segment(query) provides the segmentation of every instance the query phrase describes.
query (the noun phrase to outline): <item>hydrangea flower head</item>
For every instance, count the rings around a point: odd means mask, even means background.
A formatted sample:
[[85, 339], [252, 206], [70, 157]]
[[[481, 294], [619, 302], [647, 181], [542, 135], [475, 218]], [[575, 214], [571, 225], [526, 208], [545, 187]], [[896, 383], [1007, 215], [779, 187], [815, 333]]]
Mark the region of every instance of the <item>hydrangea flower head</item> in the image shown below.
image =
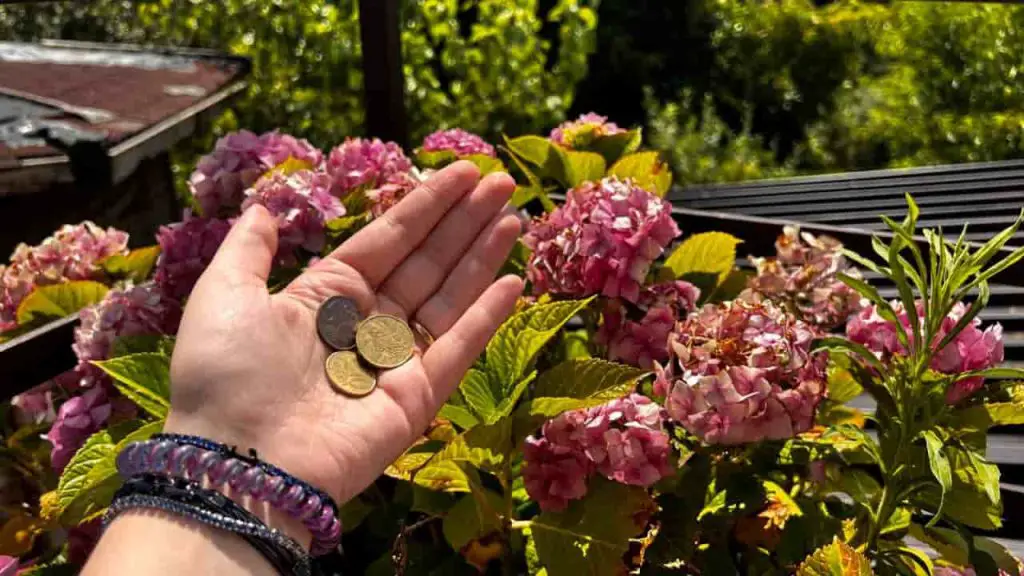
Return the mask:
[[[933, 354], [930, 367], [940, 373], [952, 375], [964, 372], [995, 367], [1004, 361], [1003, 328], [998, 322], [982, 330], [980, 319], [975, 318], [944, 347]], [[907, 351], [897, 336], [898, 327], [880, 316], [875, 305], [869, 305], [849, 319], [846, 328], [847, 337], [851, 340], [864, 345], [880, 359], [886, 361], [896, 355], [906, 355]], [[954, 404], [972, 395], [983, 386], [984, 379], [980, 376], [957, 381], [947, 391], [947, 403]], [[941, 322], [939, 330], [931, 344], [933, 351], [969, 310], [969, 306], [959, 301]], [[905, 331], [913, 338], [909, 317], [902, 302], [894, 300], [890, 303]], [[919, 300], [916, 304], [918, 316], [924, 317], [924, 306]]]
[[457, 129], [441, 130], [432, 133], [424, 138], [421, 149], [428, 152], [451, 151], [458, 157], [462, 157], [479, 154], [496, 158], [495, 148], [479, 136], [470, 132], [456, 128]]
[[570, 500], [581, 498], [586, 494], [589, 474], [597, 473], [620, 483], [648, 487], [671, 473], [669, 437], [664, 430], [662, 409], [646, 397], [636, 394], [592, 408], [566, 412], [543, 424], [541, 437], [528, 437], [524, 446], [525, 466], [523, 470], [525, 484], [530, 497], [538, 501], [543, 510], [563, 510]]
[[390, 176], [383, 185], [366, 191], [366, 196], [370, 203], [370, 210], [374, 218], [379, 217], [419, 186], [424, 178], [414, 169], [407, 172], [401, 172]]
[[839, 279], [837, 274], [841, 272], [858, 278], [860, 273], [848, 266], [842, 251], [843, 247], [839, 240], [826, 236], [814, 236], [808, 233], [801, 234], [796, 227], [787, 226], [776, 242], [777, 257], [773, 258], [751, 258], [757, 269], [757, 274], [750, 280], [749, 288], [771, 299], [785, 303], [791, 309], [799, 312], [800, 318], [806, 322], [826, 330], [842, 325], [850, 315], [856, 313], [862, 306], [862, 300], [859, 294]]
[[656, 363], [664, 363], [668, 358], [668, 337], [677, 322], [695, 308], [701, 292], [693, 284], [683, 281], [672, 281], [658, 284], [642, 289], [637, 308], [644, 314], [639, 320], [628, 318], [628, 306], [619, 300], [608, 300], [602, 315], [603, 321], [595, 337], [596, 342], [607, 347], [607, 359], [650, 369]]
[[230, 133], [218, 139], [212, 151], [200, 159], [195, 170], [189, 178], [189, 189], [199, 204], [205, 216], [214, 216], [223, 209], [234, 209], [242, 203], [244, 191], [252, 185], [269, 168], [260, 157], [264, 155], [264, 143], [258, 135], [245, 130]]
[[610, 121], [604, 116], [591, 112], [582, 115], [576, 120], [564, 122], [552, 130], [549, 136], [550, 140], [567, 148], [574, 149], [585, 147], [597, 137], [612, 135], [627, 131]]
[[102, 275], [99, 265], [100, 261], [112, 255], [127, 253], [128, 233], [112, 228], [103, 229], [88, 220], [76, 225], [66, 225], [34, 247], [22, 243], [16, 247], [9, 266], [0, 266], [0, 331], [13, 327], [16, 323], [17, 306], [35, 287], [60, 283], [70, 280], [95, 279]]
[[384, 183], [397, 173], [408, 171], [414, 166], [395, 142], [384, 142], [378, 139], [349, 138], [330, 151], [325, 167], [333, 181], [331, 191], [335, 196], [342, 197], [360, 187], [374, 188]]
[[167, 296], [153, 284], [144, 284], [121, 290], [110, 290], [99, 304], [84, 309], [79, 313], [80, 323], [75, 330], [73, 348], [78, 359], [77, 371], [82, 379], [80, 385], [88, 387], [105, 378], [100, 370], [91, 364], [92, 361], [108, 359], [114, 342], [118, 336], [175, 334], [181, 318], [181, 306], [178, 301]]
[[46, 437], [52, 443], [51, 462], [55, 470], [59, 472], [63, 471], [74, 454], [90, 435], [100, 430], [110, 417], [112, 412], [112, 406], [105, 388], [101, 386], [96, 386], [87, 390], [82, 394], [72, 398], [61, 405], [55, 421]]
[[809, 353], [814, 330], [768, 301], [752, 295], [729, 302], [715, 305], [710, 304], [688, 316], [670, 336], [670, 362], [666, 368], [656, 367], [655, 393], [665, 396], [668, 415], [708, 444], [738, 444], [770, 439], [786, 439], [811, 428], [817, 406], [825, 392], [825, 356]]
[[272, 173], [259, 180], [254, 187], [246, 191], [246, 199], [242, 207], [243, 211], [256, 203], [262, 205], [277, 219], [279, 240], [277, 258], [282, 264], [293, 265], [296, 261], [295, 250], [300, 247], [310, 252], [318, 252], [323, 249], [325, 238], [325, 221], [345, 215], [345, 209], [341, 202], [330, 193], [331, 177], [323, 171], [301, 170], [290, 174]]
[[230, 229], [231, 225], [228, 221], [212, 218], [197, 218], [186, 212], [184, 219], [180, 222], [161, 227], [157, 233], [157, 240], [162, 251], [156, 269], [154, 280], [161, 291], [169, 297], [180, 300], [188, 296], [200, 276], [212, 260], [214, 255]]
[[532, 223], [523, 240], [533, 252], [527, 264], [527, 273], [536, 293], [549, 293], [574, 297], [583, 297], [598, 293], [611, 297], [619, 297], [634, 303], [640, 298], [640, 288], [652, 263], [680, 232], [672, 218], [670, 204], [628, 180], [609, 177], [597, 182], [586, 182], [569, 192], [564, 204]]
[[290, 158], [305, 163], [311, 170], [320, 167], [323, 161], [323, 153], [307, 141], [275, 130], [264, 134], [259, 137], [260, 147], [258, 157], [263, 166], [268, 170], [283, 163]]

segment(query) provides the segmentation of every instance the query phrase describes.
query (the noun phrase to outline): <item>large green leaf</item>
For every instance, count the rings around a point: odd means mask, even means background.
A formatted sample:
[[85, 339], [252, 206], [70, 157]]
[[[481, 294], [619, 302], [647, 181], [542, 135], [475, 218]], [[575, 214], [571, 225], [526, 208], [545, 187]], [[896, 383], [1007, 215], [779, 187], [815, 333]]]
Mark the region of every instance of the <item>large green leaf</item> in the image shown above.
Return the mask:
[[828, 379], [828, 398], [836, 402], [843, 403], [847, 402], [857, 397], [863, 392], [863, 388], [856, 380], [849, 370], [834, 362], [829, 365], [827, 373]]
[[110, 357], [114, 358], [127, 355], [146, 352], [159, 353], [171, 357], [175, 342], [175, 336], [159, 335], [150, 334], [148, 335], [140, 335], [120, 336], [116, 338], [112, 346]]
[[567, 510], [559, 513], [551, 512], [542, 513], [531, 521], [530, 528], [536, 547], [538, 561], [548, 572], [549, 576], [577, 576], [584, 574], [595, 576], [620, 574], [626, 572], [621, 558], [629, 546], [629, 539], [637, 535], [644, 527], [647, 515], [653, 504], [645, 490], [605, 480], [596, 476], [590, 481], [589, 492], [584, 499], [571, 502]]
[[73, 314], [86, 307], [99, 303], [109, 291], [108, 287], [98, 282], [87, 280], [80, 280], [38, 287], [21, 301], [17, 310], [17, 324], [31, 324], [48, 320], [61, 318]]
[[486, 347], [486, 364], [495, 385], [505, 394], [511, 391], [515, 384], [524, 377], [535, 356], [562, 327], [568, 321], [586, 307], [594, 298], [590, 298], [583, 300], [571, 300], [535, 305], [514, 315], [501, 325]]
[[442, 150], [428, 151], [417, 148], [414, 152], [414, 158], [418, 166], [422, 168], [439, 169], [457, 160], [458, 156], [452, 150]]
[[400, 460], [407, 460], [401, 464], [411, 472], [407, 476], [417, 485], [434, 490], [442, 490], [450, 492], [466, 492], [470, 490], [470, 480], [464, 467], [467, 466], [493, 472], [498, 469], [511, 449], [511, 419], [505, 418], [493, 424], [487, 425], [478, 425], [451, 440], [435, 453], [425, 455], [407, 452]]
[[625, 154], [635, 152], [640, 146], [642, 142], [642, 133], [640, 128], [628, 131], [605, 135], [596, 135], [586, 148], [601, 154], [609, 165], [613, 164]]
[[160, 353], [137, 353], [92, 363], [112, 377], [115, 387], [148, 413], [158, 418], [166, 418], [170, 403], [170, 357]]
[[600, 180], [604, 176], [606, 167], [605, 159], [598, 153], [569, 150], [562, 150], [561, 154], [564, 167], [565, 184], [570, 187], [575, 187], [584, 182]]
[[696, 285], [706, 294], [710, 293], [727, 278], [734, 268], [736, 257], [736, 248], [742, 241], [728, 234], [720, 232], [708, 232], [691, 235], [677, 247], [668, 257], [664, 263], [664, 267], [670, 270], [675, 278], [687, 280]]
[[537, 176], [541, 178], [552, 178], [564, 182], [565, 178], [564, 173], [563, 156], [559, 147], [546, 138], [534, 135], [527, 135], [511, 139], [506, 138], [507, 147], [514, 157], [535, 167]]
[[802, 563], [797, 569], [796, 576], [873, 576], [869, 560], [849, 545], [835, 537], [832, 543], [817, 550]]
[[443, 521], [442, 530], [445, 538], [454, 550], [460, 550], [473, 540], [494, 532], [499, 531], [502, 527], [502, 522], [499, 514], [503, 509], [503, 501], [501, 496], [490, 490], [480, 489], [462, 497], [447, 513]]
[[952, 472], [948, 458], [944, 450], [944, 443], [933, 430], [923, 431], [922, 436], [926, 443], [929, 465], [932, 474], [940, 486], [941, 492], [940, 504], [930, 523], [932, 526], [940, 518], [945, 504], [946, 496], [952, 487]]
[[472, 412], [465, 407], [449, 403], [445, 403], [438, 414], [439, 417], [447, 420], [464, 429], [468, 429], [477, 425], [480, 421]]
[[626, 395], [635, 388], [637, 381], [649, 373], [645, 370], [596, 358], [579, 358], [566, 361], [543, 373], [538, 379], [533, 391], [533, 398], [523, 406], [523, 415], [553, 417], [565, 411], [596, 406]]
[[504, 164], [498, 159], [494, 157], [482, 154], [475, 154], [464, 157], [463, 159], [473, 163], [478, 167], [481, 177], [494, 172], [505, 171], [506, 169]]
[[638, 185], [663, 198], [671, 187], [672, 181], [671, 171], [667, 164], [661, 161], [660, 153], [656, 151], [645, 151], [621, 157], [608, 171], [608, 175], [623, 178], [631, 178]]
[[99, 262], [99, 266], [109, 275], [116, 278], [124, 278], [139, 284], [148, 278], [161, 252], [160, 246], [149, 246], [132, 250], [127, 255], [117, 254], [107, 257]]
[[459, 391], [466, 404], [480, 420], [488, 421], [496, 414], [497, 404], [501, 400], [495, 396], [500, 392], [493, 389], [489, 380], [489, 373], [474, 368], [467, 371], [460, 384]]

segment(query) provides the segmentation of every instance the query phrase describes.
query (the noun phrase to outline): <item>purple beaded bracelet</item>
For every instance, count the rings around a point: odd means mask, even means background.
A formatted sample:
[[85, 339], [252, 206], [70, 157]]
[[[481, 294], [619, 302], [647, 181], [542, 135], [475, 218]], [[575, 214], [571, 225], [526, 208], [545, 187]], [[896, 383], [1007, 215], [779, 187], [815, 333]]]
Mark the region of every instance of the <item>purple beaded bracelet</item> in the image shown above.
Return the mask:
[[147, 474], [201, 482], [205, 478], [213, 488], [226, 484], [235, 492], [249, 495], [300, 520], [313, 536], [311, 555], [321, 555], [336, 549], [340, 542], [341, 526], [334, 502], [320, 491], [274, 467], [239, 456], [222, 445], [210, 450], [191, 444], [162, 437], [144, 441], [131, 443], [118, 454], [116, 463], [119, 472], [125, 479]]

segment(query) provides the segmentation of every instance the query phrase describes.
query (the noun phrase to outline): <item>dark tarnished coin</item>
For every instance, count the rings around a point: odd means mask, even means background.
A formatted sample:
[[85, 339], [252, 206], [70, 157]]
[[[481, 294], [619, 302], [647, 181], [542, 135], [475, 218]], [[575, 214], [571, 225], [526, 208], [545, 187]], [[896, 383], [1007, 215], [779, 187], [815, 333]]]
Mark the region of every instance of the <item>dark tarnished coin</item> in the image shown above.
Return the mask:
[[318, 309], [317, 320], [318, 333], [327, 345], [336, 350], [347, 350], [355, 347], [355, 339], [356, 327], [361, 319], [361, 316], [355, 302], [350, 299], [339, 296], [333, 296], [325, 301]]
[[328, 378], [336, 390], [351, 396], [359, 397], [364, 396], [373, 391], [376, 386], [376, 378], [374, 374], [362, 366], [356, 353], [351, 351], [336, 351], [329, 355], [325, 363], [325, 368]]

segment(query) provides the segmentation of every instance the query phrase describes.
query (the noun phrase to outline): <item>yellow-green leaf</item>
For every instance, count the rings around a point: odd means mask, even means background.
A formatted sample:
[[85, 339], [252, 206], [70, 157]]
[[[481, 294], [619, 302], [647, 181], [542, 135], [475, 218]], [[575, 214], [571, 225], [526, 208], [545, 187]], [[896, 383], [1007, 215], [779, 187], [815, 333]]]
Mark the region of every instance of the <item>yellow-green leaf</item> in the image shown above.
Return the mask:
[[475, 154], [461, 158], [473, 163], [478, 167], [481, 177], [494, 172], [506, 171], [504, 164], [498, 159], [491, 156], [480, 154]]
[[575, 187], [584, 182], [600, 180], [604, 176], [606, 167], [605, 159], [598, 153], [569, 150], [561, 150], [562, 159], [564, 166], [565, 184], [570, 187]]
[[37, 322], [61, 318], [73, 314], [86, 307], [99, 303], [109, 291], [108, 287], [98, 282], [87, 280], [80, 280], [45, 286], [38, 287], [22, 300], [17, 309], [17, 323], [22, 324], [29, 324]]
[[459, 391], [466, 404], [479, 420], [488, 421], [495, 414], [499, 400], [491, 386], [488, 373], [474, 368], [467, 371], [460, 384]]
[[149, 246], [129, 251], [128, 255], [116, 254], [108, 257], [99, 262], [99, 266], [108, 274], [116, 278], [125, 278], [137, 283], [145, 281], [149, 276], [159, 256], [161, 251], [159, 246]]
[[414, 155], [417, 165], [423, 168], [438, 169], [458, 160], [457, 154], [450, 150], [443, 150], [427, 151], [420, 149], [416, 149]]
[[636, 184], [663, 198], [671, 187], [672, 181], [671, 171], [667, 164], [661, 161], [660, 154], [655, 151], [646, 151], [623, 156], [608, 170], [608, 175], [633, 179]]
[[442, 526], [442, 531], [446, 539], [454, 550], [460, 550], [471, 541], [491, 533], [498, 531], [502, 528], [502, 523], [499, 513], [504, 509], [502, 497], [491, 490], [481, 489], [463, 497], [446, 513]]
[[742, 241], [728, 234], [720, 232], [709, 232], [692, 235], [688, 238], [673, 251], [665, 261], [664, 266], [672, 271], [675, 278], [688, 280], [698, 286], [705, 293], [709, 293], [729, 276], [734, 267], [736, 258], [736, 248]]
[[170, 393], [169, 371], [170, 367], [170, 358], [162, 353], [137, 353], [101, 361], [92, 362], [112, 378], [117, 389], [148, 413], [158, 418], [165, 418], [169, 409]]
[[796, 576], [873, 576], [870, 563], [866, 557], [844, 542], [835, 537], [832, 543], [816, 550], [811, 556], [807, 557], [797, 570]]

